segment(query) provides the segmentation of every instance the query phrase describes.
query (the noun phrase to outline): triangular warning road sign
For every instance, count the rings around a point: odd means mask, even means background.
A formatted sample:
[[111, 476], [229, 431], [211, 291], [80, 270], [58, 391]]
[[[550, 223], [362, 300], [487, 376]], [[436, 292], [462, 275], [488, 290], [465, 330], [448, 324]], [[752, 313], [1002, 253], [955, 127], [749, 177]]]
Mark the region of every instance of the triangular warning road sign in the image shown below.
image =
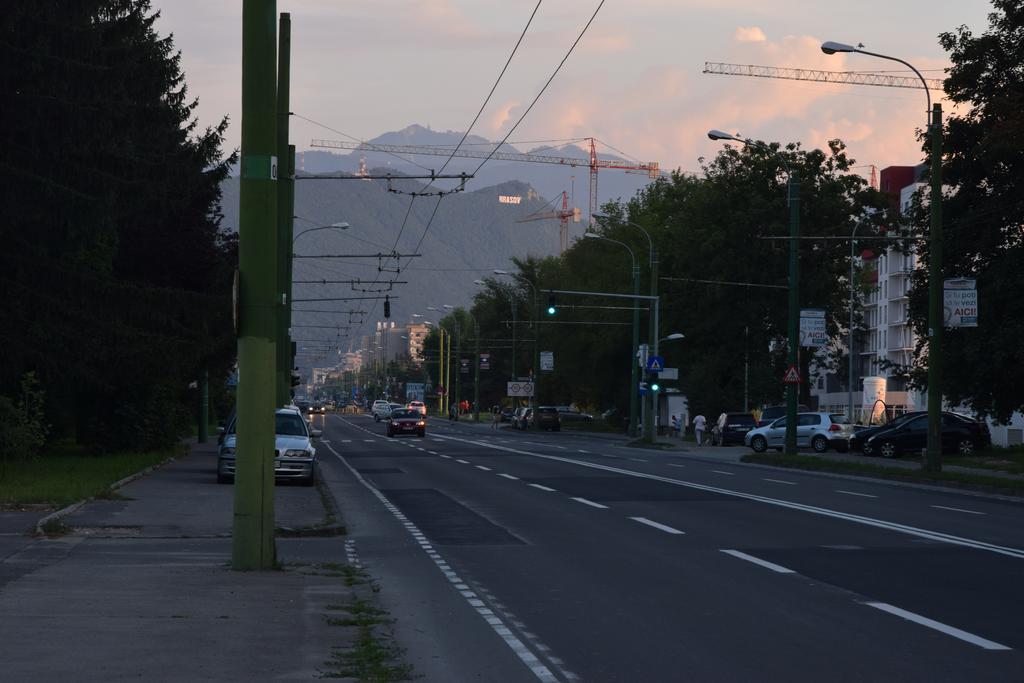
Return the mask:
[[658, 359], [656, 358], [652, 358], [649, 369], [652, 371], [659, 371], [663, 369]]
[[800, 375], [796, 367], [791, 365], [786, 371], [783, 378], [783, 382], [789, 384], [799, 384], [801, 381]]

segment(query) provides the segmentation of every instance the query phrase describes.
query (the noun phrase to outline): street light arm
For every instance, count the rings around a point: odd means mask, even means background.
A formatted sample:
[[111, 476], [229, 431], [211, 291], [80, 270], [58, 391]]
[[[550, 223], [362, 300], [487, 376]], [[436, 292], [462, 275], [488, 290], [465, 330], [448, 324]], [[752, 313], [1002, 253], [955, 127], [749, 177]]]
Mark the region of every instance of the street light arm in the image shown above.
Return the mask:
[[293, 240], [293, 245], [297, 240], [298, 238], [309, 233], [321, 230], [335, 229], [338, 230], [346, 230], [350, 227], [348, 223], [340, 223], [333, 225], [316, 227], [305, 230], [296, 234]]
[[899, 63], [912, 70], [922, 83], [923, 88], [926, 92], [927, 104], [926, 117], [927, 115], [927, 127], [930, 131], [932, 127], [931, 114], [932, 109], [930, 91], [927, 81], [923, 76], [918, 69], [908, 62], [900, 58], [892, 56], [865, 50], [858, 46], [853, 46], [832, 41], [826, 41], [821, 46], [821, 50], [826, 54], [830, 55], [839, 52], [854, 52], [871, 56]]

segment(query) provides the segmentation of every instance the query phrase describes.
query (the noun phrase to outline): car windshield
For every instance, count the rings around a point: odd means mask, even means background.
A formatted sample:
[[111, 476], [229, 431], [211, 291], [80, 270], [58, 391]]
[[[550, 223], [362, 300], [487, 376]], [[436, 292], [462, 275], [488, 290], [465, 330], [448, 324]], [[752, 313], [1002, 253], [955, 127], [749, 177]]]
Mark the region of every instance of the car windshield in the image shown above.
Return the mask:
[[279, 413], [275, 415], [275, 434], [279, 435], [296, 436], [306, 436], [307, 434], [304, 421], [302, 417], [293, 413]]
[[420, 418], [420, 412], [406, 409], [402, 409], [400, 410], [395, 410], [391, 413], [392, 418], [398, 419], [403, 418]]

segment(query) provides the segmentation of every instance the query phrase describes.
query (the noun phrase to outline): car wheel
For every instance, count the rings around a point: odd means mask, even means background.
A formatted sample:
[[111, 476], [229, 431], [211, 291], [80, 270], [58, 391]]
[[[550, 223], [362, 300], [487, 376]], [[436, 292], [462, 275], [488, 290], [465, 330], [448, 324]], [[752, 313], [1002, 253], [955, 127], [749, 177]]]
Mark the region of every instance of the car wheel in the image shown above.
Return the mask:
[[878, 451], [881, 456], [887, 458], [893, 458], [897, 456], [898, 450], [895, 443], [891, 441], [886, 441], [879, 444]]
[[380, 420], [379, 416], [375, 415], [374, 414], [374, 418], [375, 422], [380, 422]]
[[866, 456], [873, 456], [873, 449], [871, 445], [865, 442], [861, 448], [861, 453]]
[[957, 449], [960, 456], [968, 457], [974, 455], [974, 445], [972, 441], [968, 439], [960, 439]]
[[767, 449], [767, 443], [766, 439], [762, 436], [759, 435], [752, 438], [751, 443], [751, 447], [754, 451], [758, 453], [764, 453]]
[[813, 450], [818, 453], [823, 453], [828, 450], [828, 441], [823, 435], [819, 435], [812, 438], [811, 445]]

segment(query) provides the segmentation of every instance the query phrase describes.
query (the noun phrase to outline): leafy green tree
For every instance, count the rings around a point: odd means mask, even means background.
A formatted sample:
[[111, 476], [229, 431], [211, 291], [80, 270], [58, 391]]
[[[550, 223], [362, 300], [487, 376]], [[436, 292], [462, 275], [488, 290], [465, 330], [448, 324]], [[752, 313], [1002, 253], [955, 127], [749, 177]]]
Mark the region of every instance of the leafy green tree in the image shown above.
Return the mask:
[[[987, 31], [977, 37], [965, 26], [939, 36], [953, 64], [945, 84], [947, 97], [962, 108], [947, 120], [944, 134], [943, 277], [976, 277], [979, 302], [979, 328], [946, 329], [943, 352], [943, 396], [954, 404], [965, 403], [978, 412], [1006, 420], [1015, 411], [1024, 409], [1024, 343], [1024, 229], [1024, 152], [1024, 68], [1024, 7], [1017, 0], [994, 0]], [[911, 298], [912, 323], [921, 339], [925, 340], [928, 326], [926, 270], [916, 276]], [[928, 224], [928, 206], [919, 206], [914, 223], [923, 231]], [[916, 357], [919, 378], [927, 363], [926, 348], [921, 346]], [[925, 248], [922, 259], [927, 263], [928, 254]]]
[[188, 98], [178, 55], [170, 39], [157, 36], [149, 0], [11, 0], [0, 17], [0, 94], [6, 103], [0, 114], [0, 180], [9, 190], [7, 206], [10, 218], [0, 226], [0, 287], [0, 313], [5, 321], [0, 337], [7, 356], [0, 370], [0, 393], [11, 394], [24, 371], [35, 370], [45, 387], [56, 431], [106, 448], [145, 447], [168, 443], [187, 421], [188, 382], [206, 365], [214, 379], [225, 375], [233, 354], [228, 298], [236, 246], [220, 232], [216, 207], [221, 185], [235, 156], [223, 157], [220, 150], [227, 121], [204, 131], [196, 130], [195, 100]]

